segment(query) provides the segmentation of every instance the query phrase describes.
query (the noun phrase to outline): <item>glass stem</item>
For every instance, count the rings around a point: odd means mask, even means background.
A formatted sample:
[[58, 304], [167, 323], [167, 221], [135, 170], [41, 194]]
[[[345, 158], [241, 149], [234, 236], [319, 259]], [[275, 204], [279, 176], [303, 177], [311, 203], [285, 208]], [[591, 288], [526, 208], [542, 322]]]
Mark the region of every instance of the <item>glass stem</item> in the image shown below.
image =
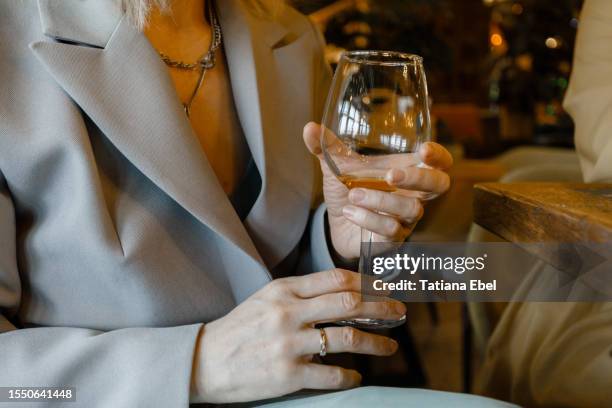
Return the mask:
[[360, 256], [358, 270], [359, 274], [370, 275], [371, 273], [371, 266], [370, 264], [372, 260], [371, 257], [372, 246], [373, 232], [366, 229], [361, 228], [361, 239]]

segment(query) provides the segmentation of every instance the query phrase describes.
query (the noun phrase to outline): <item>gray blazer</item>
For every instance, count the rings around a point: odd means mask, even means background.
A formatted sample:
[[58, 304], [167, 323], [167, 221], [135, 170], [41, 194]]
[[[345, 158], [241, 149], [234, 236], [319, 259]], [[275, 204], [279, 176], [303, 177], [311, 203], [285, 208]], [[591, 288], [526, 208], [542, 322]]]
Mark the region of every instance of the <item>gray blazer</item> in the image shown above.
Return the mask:
[[132, 28], [112, 0], [4, 0], [0, 3], [0, 312], [0, 386], [74, 386], [80, 405], [123, 407], [171, 407], [187, 405], [194, 343], [202, 323], [222, 316], [270, 280], [274, 268], [296, 268], [289, 255], [300, 251], [301, 264], [312, 270], [333, 268], [324, 233], [324, 208], [320, 207], [312, 218], [310, 211], [317, 199], [316, 168], [301, 139], [302, 126], [310, 120], [318, 120], [331, 74], [323, 59], [320, 36], [306, 18], [289, 8], [274, 21], [259, 20], [242, 7], [239, 0], [217, 1], [236, 108], [247, 141], [262, 180], [261, 189], [244, 223], [240, 220], [209, 165], [186, 118], [165, 67], [143, 34]]

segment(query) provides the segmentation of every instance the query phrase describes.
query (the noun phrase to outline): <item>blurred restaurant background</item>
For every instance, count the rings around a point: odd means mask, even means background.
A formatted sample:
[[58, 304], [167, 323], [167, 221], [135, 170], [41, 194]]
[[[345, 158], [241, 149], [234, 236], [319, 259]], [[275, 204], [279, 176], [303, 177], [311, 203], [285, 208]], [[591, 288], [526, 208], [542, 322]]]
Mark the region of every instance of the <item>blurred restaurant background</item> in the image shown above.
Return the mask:
[[[563, 109], [562, 104], [571, 73], [574, 42], [578, 26], [582, 0], [311, 0], [292, 0], [293, 6], [309, 16], [324, 34], [327, 43], [326, 57], [333, 67], [343, 50], [376, 49], [399, 51], [421, 55], [424, 59], [432, 105], [433, 139], [449, 148], [456, 162], [451, 172], [452, 188], [444, 197], [427, 204], [426, 214], [412, 237], [412, 241], [463, 241], [476, 239], [484, 233], [473, 223], [473, 185], [480, 182], [528, 180], [547, 181], [581, 181], [580, 170], [574, 149], [572, 120]], [[400, 339], [402, 357], [361, 359], [355, 363], [364, 374], [364, 385], [421, 386], [448, 391], [472, 391], [471, 385], [483, 357], [486, 337], [466, 305], [454, 303], [409, 304], [409, 324], [394, 331], [393, 336]], [[491, 305], [492, 322], [500, 315], [503, 305]]]
[[327, 42], [327, 59], [333, 65], [343, 50], [378, 49], [415, 53], [424, 57], [427, 72], [437, 139], [445, 143], [455, 143], [462, 148], [466, 158], [489, 158], [515, 145], [530, 145], [572, 147], [572, 122], [561, 106], [571, 70], [572, 54], [581, 0], [369, 0], [312, 1], [294, 0], [294, 5], [312, 18], [324, 34]]

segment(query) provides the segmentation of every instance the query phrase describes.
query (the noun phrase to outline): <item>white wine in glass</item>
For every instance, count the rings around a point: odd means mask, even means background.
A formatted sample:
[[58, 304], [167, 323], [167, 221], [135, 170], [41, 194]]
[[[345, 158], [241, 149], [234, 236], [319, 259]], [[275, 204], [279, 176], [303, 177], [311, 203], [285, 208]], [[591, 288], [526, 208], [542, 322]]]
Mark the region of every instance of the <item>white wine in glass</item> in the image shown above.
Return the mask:
[[[362, 188], [393, 192], [398, 188], [387, 183], [385, 178], [390, 169], [421, 165], [417, 152], [422, 143], [430, 140], [431, 134], [428, 93], [422, 58], [416, 55], [397, 52], [375, 51], [355, 51], [344, 53], [339, 61], [328, 97], [322, 123], [321, 145], [327, 164], [335, 175], [348, 189]], [[363, 318], [337, 322], [342, 324], [365, 328], [385, 328], [394, 327], [404, 323], [405, 318], [398, 320], [386, 320]], [[370, 275], [370, 268], [372, 233], [363, 229], [359, 268], [360, 273]], [[376, 279], [386, 279], [384, 274]]]

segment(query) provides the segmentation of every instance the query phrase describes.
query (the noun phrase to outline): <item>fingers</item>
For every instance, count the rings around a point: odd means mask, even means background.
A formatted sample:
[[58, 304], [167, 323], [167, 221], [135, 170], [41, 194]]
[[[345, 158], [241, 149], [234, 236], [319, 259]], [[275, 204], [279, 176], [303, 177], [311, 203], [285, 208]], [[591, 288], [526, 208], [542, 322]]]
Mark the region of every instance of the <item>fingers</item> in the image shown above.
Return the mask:
[[384, 192], [383, 191], [359, 188], [349, 191], [349, 200], [352, 204], [380, 213], [380, 212], [393, 215], [402, 219], [409, 223], [414, 222], [421, 218], [423, 211], [423, 207], [420, 200], [402, 195]]
[[442, 146], [436, 143], [430, 142], [426, 142], [420, 148], [418, 154], [425, 167], [420, 167], [412, 165], [397, 166], [389, 170], [385, 178], [387, 183], [400, 189], [413, 190], [430, 193], [424, 197], [431, 198], [447, 191], [450, 186], [450, 179], [447, 173], [443, 171], [451, 167], [453, 163], [452, 155]]
[[[327, 337], [327, 353], [351, 353], [384, 356], [392, 355], [397, 351], [398, 343], [390, 338], [380, 335], [361, 331], [351, 327], [329, 327], [324, 329]], [[320, 330], [307, 329], [300, 333], [301, 342], [304, 346], [300, 354], [307, 355], [316, 354], [320, 352]]]
[[389, 170], [385, 178], [387, 183], [400, 189], [413, 190], [439, 195], [447, 191], [450, 186], [450, 179], [448, 174], [440, 170], [411, 166], [413, 167], [396, 168]]
[[420, 147], [418, 152], [422, 162], [428, 166], [442, 170], [446, 170], [453, 166], [453, 160], [452, 156], [449, 151], [442, 146], [436, 143], [432, 142], [426, 142]]
[[356, 318], [368, 318], [388, 320], [394, 320], [401, 319], [406, 313], [406, 308], [403, 303], [393, 299], [385, 298], [376, 301], [364, 302], [360, 293], [351, 291], [341, 292], [322, 295], [315, 298], [308, 299], [299, 305], [301, 312], [299, 317], [305, 323], [314, 323], [335, 321]]
[[356, 370], [350, 370], [335, 366], [328, 366], [310, 363], [301, 366], [303, 382], [303, 388], [310, 389], [345, 389], [359, 386], [361, 380], [361, 376]]
[[403, 241], [409, 232], [408, 228], [401, 223], [398, 219], [390, 216], [377, 213], [364, 208], [351, 205], [346, 205], [342, 210], [343, 215], [352, 222], [360, 227], [397, 242]]
[[351, 149], [343, 143], [333, 132], [321, 125], [314, 122], [310, 122], [303, 128], [303, 138], [306, 146], [311, 153], [321, 159], [322, 159], [322, 150], [321, 145], [324, 143], [328, 151], [333, 151], [340, 156], [341, 152], [346, 153]]
[[304, 127], [303, 134], [304, 142], [308, 149], [313, 155], [317, 156], [321, 154], [320, 135], [321, 130], [321, 126], [314, 122], [310, 122]]
[[289, 278], [283, 279], [294, 294], [302, 298], [311, 298], [330, 293], [349, 291], [358, 292], [361, 288], [361, 274], [350, 271], [341, 269], [334, 269], [334, 270], [319, 272], [303, 276]]

